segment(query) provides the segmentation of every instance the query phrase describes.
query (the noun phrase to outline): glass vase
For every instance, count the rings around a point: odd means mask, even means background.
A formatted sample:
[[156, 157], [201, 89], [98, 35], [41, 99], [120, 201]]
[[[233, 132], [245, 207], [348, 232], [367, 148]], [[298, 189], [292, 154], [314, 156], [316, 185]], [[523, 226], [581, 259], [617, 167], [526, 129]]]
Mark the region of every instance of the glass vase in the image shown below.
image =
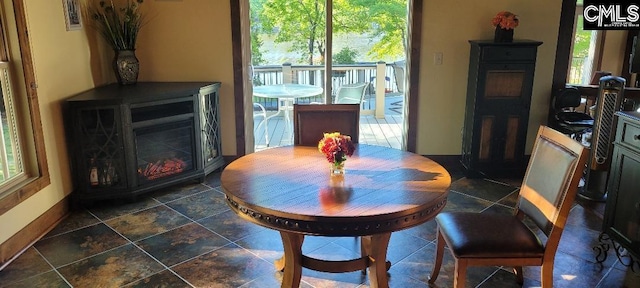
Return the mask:
[[343, 161], [337, 162], [337, 161], [333, 163], [330, 163], [330, 174], [333, 176], [337, 176], [344, 175], [345, 173], [345, 162], [347, 161]]

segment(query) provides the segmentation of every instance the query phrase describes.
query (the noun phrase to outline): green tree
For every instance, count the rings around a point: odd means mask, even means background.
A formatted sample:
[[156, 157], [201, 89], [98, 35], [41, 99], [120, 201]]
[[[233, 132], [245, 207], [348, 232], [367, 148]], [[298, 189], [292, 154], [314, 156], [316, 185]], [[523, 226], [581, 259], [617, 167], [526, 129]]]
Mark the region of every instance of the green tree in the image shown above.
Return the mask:
[[577, 22], [577, 26], [575, 30], [576, 32], [574, 39], [573, 52], [573, 58], [584, 58], [588, 56], [590, 44], [592, 33], [592, 31], [588, 30], [583, 30], [583, 20], [581, 15]]
[[352, 5], [363, 7], [364, 14], [357, 14], [358, 21], [367, 21], [372, 23], [372, 35], [374, 39], [378, 39], [367, 54], [375, 58], [396, 57], [404, 57], [407, 46], [407, 0], [351, 0]]
[[354, 64], [357, 56], [358, 56], [358, 52], [354, 49], [347, 47], [342, 48], [337, 54], [334, 55], [332, 59], [334, 64]]
[[[325, 36], [325, 0], [263, 0], [262, 10], [258, 12], [258, 20], [264, 33], [275, 34], [275, 43], [291, 43], [291, 52], [301, 52], [301, 58], [311, 65], [324, 62], [323, 57], [326, 49]], [[406, 0], [333, 0], [333, 34], [348, 33], [372, 33], [373, 37], [379, 39], [368, 54], [378, 57], [403, 55], [405, 50], [406, 20]], [[261, 7], [251, 6], [257, 11]]]
[[265, 33], [276, 35], [275, 40], [276, 43], [283, 43], [288, 42], [292, 44], [292, 52], [298, 52], [302, 53], [302, 57], [307, 59], [309, 64], [314, 64], [314, 51], [318, 51], [319, 55], [324, 55], [325, 50], [323, 33], [325, 28], [324, 13], [325, 9], [324, 4], [324, 0], [301, 0], [297, 1], [283, 0], [267, 0], [263, 5], [259, 15], [260, 22]]
[[250, 0], [250, 21], [251, 25], [250, 29], [251, 51], [251, 59], [252, 65], [260, 65], [265, 62], [261, 50], [263, 43], [260, 37], [261, 28], [259, 18], [259, 11], [253, 7], [262, 7], [264, 0]]

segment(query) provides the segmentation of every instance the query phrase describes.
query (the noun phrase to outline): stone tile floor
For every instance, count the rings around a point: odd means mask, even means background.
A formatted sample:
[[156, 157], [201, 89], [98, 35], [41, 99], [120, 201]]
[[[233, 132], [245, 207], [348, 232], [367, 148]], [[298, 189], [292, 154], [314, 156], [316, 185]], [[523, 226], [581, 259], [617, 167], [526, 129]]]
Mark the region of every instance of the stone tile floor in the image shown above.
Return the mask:
[[[227, 208], [219, 184], [219, 173], [213, 173], [202, 183], [182, 185], [156, 192], [134, 203], [113, 202], [75, 211], [61, 223], [0, 272], [0, 287], [280, 287], [281, 273], [274, 270], [272, 262], [282, 255], [282, 244], [278, 233], [242, 220]], [[593, 247], [597, 245], [604, 204], [577, 199], [572, 210], [555, 259], [554, 287], [640, 287], [640, 273], [633, 272], [612, 255], [602, 264], [596, 263]], [[392, 234], [388, 255], [392, 265], [389, 271], [390, 287], [427, 287], [428, 276], [431, 272], [434, 249], [435, 223], [431, 222]], [[511, 179], [492, 180], [463, 178], [461, 173], [453, 171], [451, 191], [446, 210], [510, 213], [515, 202], [519, 181]], [[308, 255], [329, 260], [348, 259], [359, 256], [359, 244], [355, 238], [306, 237], [302, 252]], [[301, 287], [368, 287], [367, 277], [359, 272], [332, 274], [303, 269]], [[468, 270], [467, 287], [519, 287], [509, 269], [500, 267], [475, 267]], [[453, 265], [451, 256], [446, 253], [443, 268], [436, 283], [438, 287], [452, 287]], [[525, 287], [539, 287], [539, 268], [525, 267]]]

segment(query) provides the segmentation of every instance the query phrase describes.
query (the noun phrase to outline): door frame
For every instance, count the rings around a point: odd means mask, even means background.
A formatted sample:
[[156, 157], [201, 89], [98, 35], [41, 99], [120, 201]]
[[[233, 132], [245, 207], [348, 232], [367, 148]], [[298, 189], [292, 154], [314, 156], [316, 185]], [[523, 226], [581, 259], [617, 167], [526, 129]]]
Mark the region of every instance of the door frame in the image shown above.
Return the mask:
[[[250, 44], [249, 33], [242, 33], [250, 29], [242, 22], [243, 17], [248, 15], [248, 0], [230, 0], [233, 59], [234, 93], [233, 97], [235, 105], [236, 158], [253, 152], [253, 141], [247, 141], [247, 135], [252, 135], [253, 122], [249, 120], [253, 108], [252, 103], [248, 103], [245, 91], [251, 93], [252, 86], [247, 85], [250, 65], [250, 52], [246, 51]], [[423, 0], [408, 0], [408, 40], [405, 85], [406, 89], [405, 93], [403, 141], [403, 149], [410, 152], [416, 152], [417, 140], [417, 115], [419, 100], [420, 59], [422, 31]]]

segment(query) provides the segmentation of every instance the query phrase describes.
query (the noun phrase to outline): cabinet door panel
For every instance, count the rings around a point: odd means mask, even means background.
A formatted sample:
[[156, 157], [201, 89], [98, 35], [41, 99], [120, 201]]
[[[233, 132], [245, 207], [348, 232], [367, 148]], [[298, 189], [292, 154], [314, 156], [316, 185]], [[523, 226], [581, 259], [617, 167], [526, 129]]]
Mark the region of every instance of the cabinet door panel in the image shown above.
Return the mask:
[[523, 93], [523, 85], [526, 74], [526, 71], [522, 70], [491, 70], [487, 71], [485, 83], [486, 83], [485, 91], [483, 97], [488, 98], [520, 98]]
[[484, 79], [483, 83], [484, 88], [478, 98], [478, 105], [491, 105], [495, 102], [501, 102], [505, 101], [511, 104], [523, 105], [530, 102], [535, 63], [486, 63], [479, 70], [479, 79]]
[[605, 232], [612, 233], [614, 238], [636, 253], [640, 253], [640, 191], [638, 188], [638, 179], [640, 179], [640, 155], [634, 152], [621, 147], [616, 147], [613, 158], [615, 166], [612, 172], [608, 190], [610, 199], [608, 199], [605, 216], [604, 227]]
[[493, 135], [494, 123], [494, 117], [490, 116], [485, 116], [482, 120], [481, 128], [480, 133], [480, 141], [479, 154], [478, 159], [481, 161], [486, 161], [491, 159], [491, 151]]
[[198, 97], [200, 113], [201, 137], [202, 159], [202, 163], [204, 166], [205, 174], [208, 174], [224, 165], [224, 161], [221, 152], [220, 124], [219, 93], [219, 84], [210, 86], [201, 89]]
[[520, 118], [517, 116], [509, 116], [507, 122], [504, 153], [503, 159], [507, 161], [512, 161], [516, 159], [516, 156], [519, 151], [518, 146], [518, 131], [526, 128], [520, 128]]
[[122, 136], [120, 110], [118, 106], [113, 105], [105, 107], [73, 107], [74, 112], [72, 122], [75, 135], [74, 147], [76, 166], [78, 176], [76, 180], [78, 187], [89, 194], [100, 194], [106, 189], [113, 191], [127, 188], [126, 173], [121, 173], [125, 170], [126, 164]]

